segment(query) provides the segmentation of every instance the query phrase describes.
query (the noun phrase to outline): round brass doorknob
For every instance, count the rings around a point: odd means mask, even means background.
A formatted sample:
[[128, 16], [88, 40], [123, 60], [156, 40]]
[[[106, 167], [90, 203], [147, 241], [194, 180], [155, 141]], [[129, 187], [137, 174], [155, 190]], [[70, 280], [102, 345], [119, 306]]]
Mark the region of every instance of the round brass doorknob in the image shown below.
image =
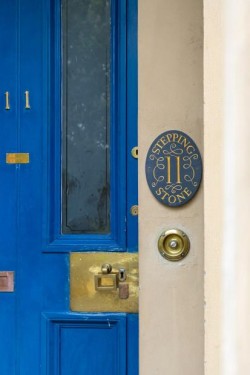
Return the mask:
[[111, 265], [107, 263], [106, 263], [102, 265], [101, 270], [102, 274], [110, 274], [112, 271], [112, 265]]
[[161, 255], [166, 259], [170, 261], [178, 261], [184, 258], [189, 252], [190, 246], [190, 242], [188, 236], [182, 231], [178, 229], [169, 229], [171, 230], [167, 230], [160, 235], [158, 242], [158, 249]]

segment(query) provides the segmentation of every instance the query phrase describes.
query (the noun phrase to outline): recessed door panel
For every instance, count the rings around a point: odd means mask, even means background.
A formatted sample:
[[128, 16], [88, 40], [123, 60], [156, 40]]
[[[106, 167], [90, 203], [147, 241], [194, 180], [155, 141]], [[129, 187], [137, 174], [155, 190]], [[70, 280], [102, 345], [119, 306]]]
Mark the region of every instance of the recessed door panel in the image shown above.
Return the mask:
[[74, 373], [89, 375], [103, 373], [101, 374], [126, 375], [127, 361], [124, 351], [127, 344], [127, 318], [125, 314], [101, 314], [97, 315], [93, 314], [85, 314], [83, 320], [81, 315], [51, 314], [44, 314], [42, 317], [42, 325], [44, 337], [48, 340], [48, 345], [44, 353], [43, 361], [42, 365], [44, 374], [50, 374], [58, 375]]

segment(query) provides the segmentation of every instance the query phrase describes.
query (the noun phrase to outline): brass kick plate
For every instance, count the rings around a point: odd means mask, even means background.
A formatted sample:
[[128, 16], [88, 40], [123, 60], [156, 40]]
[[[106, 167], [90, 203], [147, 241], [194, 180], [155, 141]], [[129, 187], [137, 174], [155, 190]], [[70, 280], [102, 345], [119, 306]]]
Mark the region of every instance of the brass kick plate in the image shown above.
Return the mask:
[[6, 163], [9, 164], [28, 164], [30, 161], [29, 153], [7, 153], [6, 156]]
[[[134, 313], [138, 312], [138, 254], [126, 253], [91, 253], [70, 253], [70, 305], [72, 311], [97, 312], [129, 312]], [[112, 275], [119, 272], [120, 269], [126, 269], [126, 281], [119, 284], [116, 289], [111, 287], [110, 290], [98, 290], [95, 283], [96, 275], [100, 275], [102, 265], [107, 263], [112, 265]], [[129, 289], [128, 298], [123, 299], [119, 290], [123, 286]]]

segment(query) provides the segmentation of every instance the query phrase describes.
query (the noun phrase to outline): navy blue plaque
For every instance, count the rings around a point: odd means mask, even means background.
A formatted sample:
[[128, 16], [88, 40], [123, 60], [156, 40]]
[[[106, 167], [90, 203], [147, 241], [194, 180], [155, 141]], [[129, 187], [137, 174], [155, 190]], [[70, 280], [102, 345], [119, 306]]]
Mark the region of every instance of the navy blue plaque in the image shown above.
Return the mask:
[[168, 206], [177, 207], [185, 204], [191, 200], [199, 188], [202, 175], [202, 162], [200, 153], [194, 141], [186, 134], [177, 130], [171, 130], [163, 133], [156, 138], [152, 144], [148, 152], [146, 162], [146, 176], [149, 187], [151, 191], [158, 201]]

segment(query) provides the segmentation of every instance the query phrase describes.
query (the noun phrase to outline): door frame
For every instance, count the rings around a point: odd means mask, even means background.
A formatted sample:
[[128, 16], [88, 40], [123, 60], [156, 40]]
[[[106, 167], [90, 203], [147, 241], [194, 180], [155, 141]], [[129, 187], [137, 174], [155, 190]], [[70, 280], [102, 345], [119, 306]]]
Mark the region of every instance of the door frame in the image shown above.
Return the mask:
[[[204, 210], [203, 190], [204, 186], [204, 178], [199, 190], [193, 199], [186, 205], [176, 208], [167, 207], [157, 201], [149, 190], [145, 175], [145, 163], [148, 150], [153, 141], [163, 132], [176, 129], [187, 133], [194, 141], [203, 155], [203, 9], [203, 2], [195, 0], [159, 0], [151, 1], [139, 0], [139, 148], [140, 152], [139, 169], [139, 199], [140, 213], [139, 230], [140, 298], [140, 374], [147, 375], [168, 373], [172, 375], [186, 374], [191, 375], [199, 375], [204, 374]], [[165, 230], [178, 228], [188, 235], [191, 244], [189, 255], [179, 262], [169, 262], [161, 256], [158, 250], [158, 239]]]
[[[43, 153], [44, 167], [44, 186], [48, 186], [48, 190], [44, 192], [43, 235], [44, 241], [43, 252], [63, 252], [85, 250], [102, 251], [108, 249], [112, 251], [124, 251], [128, 250], [133, 252], [138, 250], [138, 217], [131, 215], [130, 209], [133, 205], [137, 205], [138, 197], [138, 186], [137, 179], [138, 169], [137, 160], [132, 157], [131, 152], [132, 148], [137, 146], [137, 113], [138, 109], [137, 86], [137, 1], [127, 0], [113, 1], [111, 11], [112, 24], [111, 35], [112, 61], [111, 65], [112, 77], [111, 82], [112, 86], [111, 125], [111, 214], [111, 233], [102, 235], [71, 235], [61, 234], [61, 163], [58, 157], [61, 153], [61, 67], [61, 40], [61, 19], [60, 0], [53, 0], [50, 5], [45, 3], [43, 11], [46, 16], [43, 52], [46, 57], [43, 69], [46, 84], [43, 88], [44, 106], [43, 111], [45, 120], [48, 125], [44, 130], [43, 136], [45, 141]], [[48, 103], [53, 103], [49, 107]]]

